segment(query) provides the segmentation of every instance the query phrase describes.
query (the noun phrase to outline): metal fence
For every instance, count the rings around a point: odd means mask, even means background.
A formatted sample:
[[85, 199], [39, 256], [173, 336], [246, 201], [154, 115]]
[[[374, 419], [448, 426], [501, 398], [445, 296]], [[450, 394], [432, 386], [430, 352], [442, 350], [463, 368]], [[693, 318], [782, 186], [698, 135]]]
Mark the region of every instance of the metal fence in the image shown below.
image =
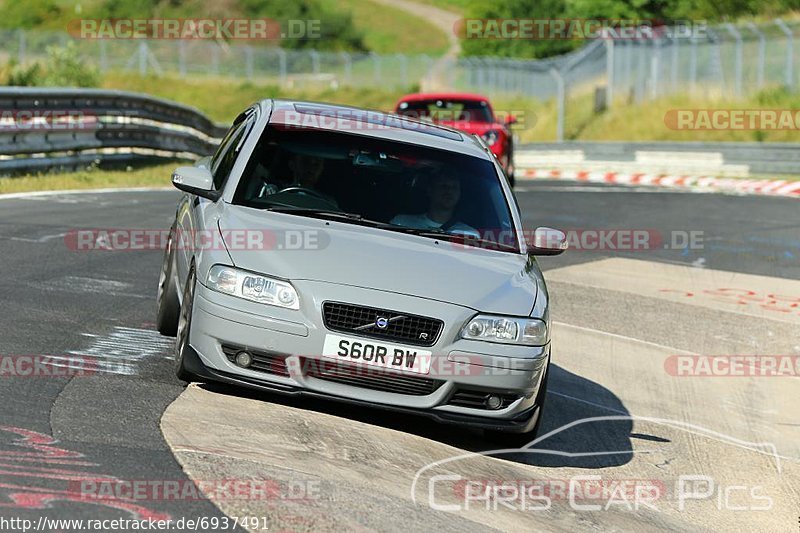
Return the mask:
[[645, 39], [595, 39], [570, 54], [544, 60], [520, 60], [485, 57], [438, 58], [422, 55], [387, 55], [284, 50], [276, 47], [238, 45], [215, 41], [74, 39], [64, 32], [0, 31], [0, 61], [14, 59], [23, 64], [43, 57], [48, 46], [74, 41], [79, 52], [102, 71], [117, 71], [186, 77], [209, 76], [276, 84], [285, 87], [320, 85], [332, 88], [350, 86], [410, 89], [414, 86], [482, 92], [494, 97], [503, 96], [529, 98], [540, 103], [553, 101], [558, 113], [556, 139], [571, 138], [599, 107], [645, 101], [677, 93], [709, 98], [743, 97], [767, 86], [784, 86], [792, 90], [800, 86], [800, 22], [776, 20], [768, 23], [709, 27], [702, 37], [657, 37]]

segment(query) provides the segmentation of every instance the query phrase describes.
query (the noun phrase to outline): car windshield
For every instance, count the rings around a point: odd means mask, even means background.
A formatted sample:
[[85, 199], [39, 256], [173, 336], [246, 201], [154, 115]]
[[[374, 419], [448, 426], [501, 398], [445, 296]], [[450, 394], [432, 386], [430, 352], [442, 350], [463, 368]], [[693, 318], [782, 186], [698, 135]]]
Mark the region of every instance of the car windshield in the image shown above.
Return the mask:
[[487, 102], [477, 100], [434, 99], [402, 102], [398, 105], [397, 114], [423, 120], [440, 121], [464, 121], [488, 123], [494, 121], [491, 111]]
[[519, 253], [518, 239], [499, 175], [490, 161], [454, 152], [358, 135], [306, 129], [288, 129], [274, 126], [267, 128], [258, 143], [234, 194], [233, 204], [317, 218], [333, 218], [343, 222], [461, 242], [467, 245]]

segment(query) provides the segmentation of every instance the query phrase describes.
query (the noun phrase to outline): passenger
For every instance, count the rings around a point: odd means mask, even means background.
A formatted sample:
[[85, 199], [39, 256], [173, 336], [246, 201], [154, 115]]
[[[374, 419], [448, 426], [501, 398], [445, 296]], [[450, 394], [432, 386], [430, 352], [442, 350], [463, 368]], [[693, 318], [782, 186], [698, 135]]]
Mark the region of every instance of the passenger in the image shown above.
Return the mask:
[[473, 228], [454, 219], [461, 197], [461, 181], [451, 174], [443, 173], [434, 176], [427, 187], [428, 199], [428, 208], [425, 213], [417, 214], [401, 214], [394, 217], [389, 223], [401, 226], [418, 229], [444, 229], [449, 233], [479, 236], [478, 232]]

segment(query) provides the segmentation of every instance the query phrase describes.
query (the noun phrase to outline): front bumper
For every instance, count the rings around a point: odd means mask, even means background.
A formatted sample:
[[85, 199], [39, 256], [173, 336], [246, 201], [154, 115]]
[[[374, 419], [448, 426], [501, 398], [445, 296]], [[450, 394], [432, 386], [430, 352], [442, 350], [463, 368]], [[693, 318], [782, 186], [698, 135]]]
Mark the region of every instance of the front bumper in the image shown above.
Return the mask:
[[[187, 369], [200, 378], [279, 393], [324, 398], [426, 416], [440, 422], [488, 429], [522, 432], [531, 430], [539, 416], [537, 397], [549, 359], [549, 345], [541, 348], [504, 345], [458, 339], [457, 333], [476, 311], [450, 304], [368, 289], [306, 281], [294, 282], [303, 303], [299, 312], [257, 304], [214, 292], [198, 283], [193, 312], [190, 342], [192, 349], [186, 360]], [[322, 326], [321, 303], [326, 300], [345, 301], [374, 307], [391, 309], [441, 318], [446, 324], [435, 346], [425, 349], [433, 352], [430, 375], [409, 377], [432, 380], [439, 384], [428, 394], [405, 394], [397, 391], [375, 390], [368, 386], [329, 380], [309, 370], [308, 361], [326, 364], [339, 364], [320, 355], [326, 334], [331, 333]], [[284, 375], [240, 367], [232, 362], [223, 350], [223, 346], [236, 346], [252, 351], [280, 355], [286, 362]], [[454, 404], [455, 394], [465, 392], [476, 394], [482, 393], [502, 395], [505, 399], [502, 408], [468, 407]], [[394, 375], [410, 376], [387, 370]]]

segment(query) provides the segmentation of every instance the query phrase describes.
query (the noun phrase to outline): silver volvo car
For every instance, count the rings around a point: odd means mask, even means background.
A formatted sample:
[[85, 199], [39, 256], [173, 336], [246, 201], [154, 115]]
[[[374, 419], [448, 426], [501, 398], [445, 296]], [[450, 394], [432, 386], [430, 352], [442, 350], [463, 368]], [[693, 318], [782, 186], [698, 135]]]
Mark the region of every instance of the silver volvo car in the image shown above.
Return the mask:
[[265, 99], [236, 118], [215, 155], [173, 172], [173, 185], [185, 193], [179, 202], [159, 277], [157, 326], [162, 335], [176, 336], [176, 376], [185, 381], [216, 381], [285, 394], [304, 395], [422, 415], [444, 423], [481, 428], [493, 437], [532, 438], [541, 419], [551, 348], [547, 290], [535, 256], [559, 254], [567, 247], [563, 232], [541, 227], [526, 238], [514, 195], [495, 157], [480, 139], [458, 131], [379, 112], [325, 104]]

